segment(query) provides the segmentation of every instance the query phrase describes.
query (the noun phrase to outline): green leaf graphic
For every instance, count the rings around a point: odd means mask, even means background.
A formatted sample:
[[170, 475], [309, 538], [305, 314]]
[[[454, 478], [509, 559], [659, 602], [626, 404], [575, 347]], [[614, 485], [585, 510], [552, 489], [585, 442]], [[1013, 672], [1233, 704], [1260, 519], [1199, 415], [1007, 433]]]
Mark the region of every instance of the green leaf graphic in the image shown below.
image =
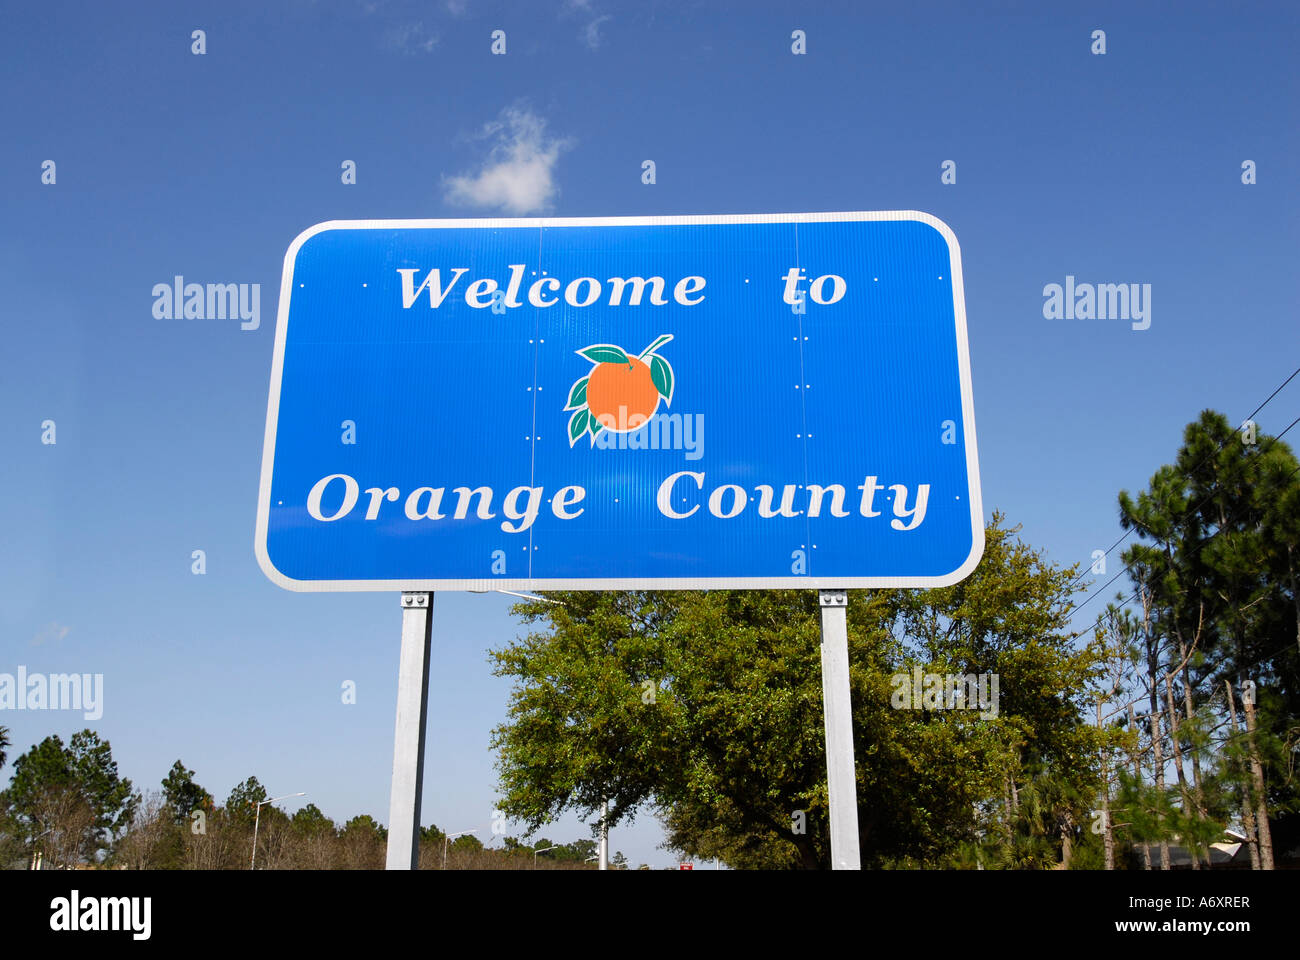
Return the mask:
[[670, 405], [674, 384], [674, 377], [672, 369], [668, 362], [657, 354], [650, 357], [650, 371], [653, 384], [664, 399], [666, 407]]
[[584, 377], [574, 384], [571, 390], [565, 410], [570, 410], [580, 408], [586, 406], [586, 393], [589, 377]]
[[589, 411], [584, 407], [574, 413], [569, 422], [569, 429], [570, 443], [571, 447], [575, 444], [577, 440], [587, 430], [590, 419]]
[[594, 443], [594, 437], [604, 428], [597, 418], [593, 417], [589, 417], [589, 429]]
[[628, 363], [629, 359], [626, 353], [619, 346], [607, 344], [596, 344], [576, 352], [580, 355], [594, 363]]

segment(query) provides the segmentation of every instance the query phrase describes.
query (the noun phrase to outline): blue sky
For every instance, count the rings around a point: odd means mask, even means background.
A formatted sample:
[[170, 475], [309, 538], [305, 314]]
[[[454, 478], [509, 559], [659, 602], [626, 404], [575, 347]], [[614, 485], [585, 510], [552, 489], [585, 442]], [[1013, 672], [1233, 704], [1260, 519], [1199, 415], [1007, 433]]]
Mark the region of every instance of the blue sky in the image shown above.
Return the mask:
[[[322, 220], [548, 214], [569, 217], [919, 209], [946, 220], [961, 241], [984, 505], [1023, 525], [1023, 537], [1062, 565], [1082, 561], [1117, 538], [1116, 491], [1137, 488], [1176, 451], [1183, 426], [1206, 406], [1241, 420], [1300, 363], [1294, 255], [1298, 247], [1297, 8], [1284, 4], [850, 4], [572, 3], [290, 3], [27, 4], [11, 8], [0, 44], [0, 281], [3, 285], [3, 549], [0, 554], [0, 671], [103, 672], [106, 693], [99, 729], [136, 785], [153, 788], [179, 756], [219, 798], [252, 773], [274, 794], [300, 791], [338, 821], [363, 812], [387, 819], [400, 617], [395, 594], [294, 594], [273, 586], [256, 566], [252, 545], [277, 296], [285, 248], [301, 230]], [[505, 597], [445, 593], [436, 598], [423, 823], [490, 836], [495, 781], [487, 731], [504, 716], [510, 685], [490, 676], [485, 651], [519, 632]], [[244, 332], [234, 320], [155, 320], [151, 288], [180, 274], [194, 281], [261, 284], [261, 328]], [[1044, 320], [1043, 286], [1077, 281], [1152, 284], [1152, 324], [1140, 332], [1122, 320]], [[17, 754], [51, 732], [65, 736], [87, 724], [77, 713], [4, 713]], [[648, 815], [611, 840], [635, 862], [669, 863]], [[1300, 415], [1298, 380], [1257, 418], [1272, 433]], [[572, 818], [545, 832], [566, 840], [588, 832]], [[507, 55], [489, 53], [492, 30], [506, 30]], [[807, 31], [807, 55], [791, 54], [791, 30]], [[207, 575], [190, 574], [193, 549], [206, 551]], [[1092, 30], [1106, 30], [1106, 55], [1090, 54]], [[57, 422], [57, 445], [40, 443], [43, 420]], [[357, 184], [340, 184], [342, 161], [356, 161]], [[192, 30], [206, 30], [206, 55], [191, 54]], [[357, 683], [357, 704], [339, 702], [344, 680]], [[943, 161], [956, 161], [957, 183], [940, 183]], [[640, 182], [644, 159], [656, 161], [657, 183]], [[41, 184], [44, 160], [57, 162], [57, 183]], [[1244, 160], [1256, 162], [1258, 183], [1241, 184]]]

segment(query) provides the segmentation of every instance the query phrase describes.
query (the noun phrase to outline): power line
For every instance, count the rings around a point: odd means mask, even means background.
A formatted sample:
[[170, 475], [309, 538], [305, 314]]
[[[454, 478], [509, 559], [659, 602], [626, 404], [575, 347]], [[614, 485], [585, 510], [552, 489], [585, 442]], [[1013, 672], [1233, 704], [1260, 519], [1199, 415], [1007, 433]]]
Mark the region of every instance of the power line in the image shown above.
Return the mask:
[[[1102, 559], [1107, 556], [1121, 543], [1131, 535], [1132, 529], [1126, 531], [1109, 547], [1103, 552]], [[1084, 571], [1080, 573], [1067, 585], [1067, 589], [1072, 587], [1087, 575], [1090, 565], [1086, 565]], [[1094, 557], [1093, 564], [1098, 559]]]
[[[1283, 389], [1300, 373], [1300, 367], [1297, 367], [1270, 395], [1245, 418], [1242, 422], [1250, 421]], [[1198, 463], [1190, 473], [1196, 473], [1225, 447], [1221, 443], [1216, 450], [1209, 454]], [[1126, 531], [1103, 553], [1102, 558], [1107, 556], [1120, 544], [1130, 536], [1133, 530]], [[1067, 588], [1072, 587], [1087, 574], [1090, 564], [1068, 584]]]
[[[1104, 590], [1112, 583], [1131, 569], [1132, 565], [1131, 563], [1126, 566], [1106, 583], [1100, 590], [1092, 593], [1086, 598], [1078, 604], [1072, 606], [1071, 610], [1067, 611], [1066, 615], [1072, 619], [1074, 614], [1092, 600], [1101, 595]], [[1282, 431], [1271, 439], [1273, 443], [1279, 442], [1283, 436], [1300, 422], [1300, 416], [1294, 420]], [[1195, 551], [1198, 552], [1212, 539], [1226, 528], [1221, 526], [1198, 544]], [[1214, 495], [1212, 492], [1193, 508], [1187, 511], [1189, 515], [1197, 511], [1212, 499]], [[1137, 595], [1141, 588], [1140, 587], [1120, 605], [1126, 604], [1132, 600]], [[1156, 540], [1162, 542], [1166, 542], [1165, 539], [1157, 536], [1149, 530], [1146, 531]], [[1292, 472], [1284, 479], [1289, 480], [1300, 471], [1300, 466]], [[1147, 528], [1140, 524], [1136, 524], [1146, 530]]]
[[[1217, 743], [1211, 739], [1202, 745], [1190, 744], [1180, 750], [1184, 757], [1202, 753], [1218, 747], [1219, 752], [1230, 743], [1235, 740], [1248, 735], [1249, 731], [1242, 728], [1234, 733], [1230, 733]], [[1240, 668], [1245, 670], [1271, 660], [1279, 654], [1291, 648], [1292, 644], [1288, 642], [1276, 650]], [[1226, 706], [1226, 698], [1216, 685], [1215, 692], [1202, 699], [1202, 705], [1217, 703], [1221, 696]], [[1168, 738], [1172, 741], [1173, 731], [1167, 726], [1161, 733], [1162, 740]], [[1151, 713], [1135, 713], [1135, 718], [1149, 720]], [[1164, 758], [1167, 763], [1174, 763], [1173, 755]], [[1157, 712], [1163, 717], [1167, 712], [1163, 707]], [[1216, 728], [1206, 732], [1211, 733], [1223, 726], [1222, 720]], [[1180, 725], [1190, 721], [1185, 717]], [[1131, 702], [1140, 703], [1140, 698]]]
[[1252, 420], [1257, 413], [1269, 402], [1293, 379], [1300, 373], [1300, 367], [1298, 367], [1283, 383], [1276, 388], [1270, 396], [1253, 411], [1245, 420]]

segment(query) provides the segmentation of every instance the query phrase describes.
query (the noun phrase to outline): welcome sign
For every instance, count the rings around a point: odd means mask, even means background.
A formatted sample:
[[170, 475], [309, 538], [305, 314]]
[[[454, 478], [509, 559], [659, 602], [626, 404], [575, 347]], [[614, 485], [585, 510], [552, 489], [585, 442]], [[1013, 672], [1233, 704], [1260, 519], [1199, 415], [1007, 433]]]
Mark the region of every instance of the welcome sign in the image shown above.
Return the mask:
[[959, 248], [950, 228], [930, 215], [911, 211], [644, 218], [340, 221], [316, 225], [295, 238], [285, 257], [270, 389], [256, 532], [258, 562], [271, 581], [293, 590], [618, 589], [929, 587], [955, 583], [975, 568], [984, 544]]

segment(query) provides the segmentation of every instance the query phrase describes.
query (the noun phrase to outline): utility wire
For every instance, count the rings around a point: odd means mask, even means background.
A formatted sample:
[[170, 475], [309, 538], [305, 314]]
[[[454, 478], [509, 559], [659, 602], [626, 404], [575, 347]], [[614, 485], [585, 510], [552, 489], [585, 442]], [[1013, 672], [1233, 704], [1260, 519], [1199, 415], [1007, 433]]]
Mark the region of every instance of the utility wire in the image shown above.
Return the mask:
[[[1101, 595], [1108, 586], [1121, 576], [1128, 572], [1131, 568], [1132, 564], [1128, 564], [1122, 570], [1104, 584], [1101, 590], [1092, 593], [1080, 603], [1073, 605], [1070, 611], [1067, 611], [1066, 615], [1072, 617], [1084, 606], [1092, 600]], [[1285, 429], [1271, 439], [1273, 443], [1280, 441], [1282, 437], [1300, 422], [1300, 417], [1291, 422]], [[1199, 552], [1205, 545], [1222, 531], [1225, 527], [1221, 526], [1198, 544], [1195, 552]], [[1187, 515], [1193, 514], [1213, 498], [1214, 492], [1203, 499], [1193, 508], [1185, 512]], [[1132, 600], [1137, 595], [1141, 588], [1140, 587], [1120, 605], [1126, 604]], [[1147, 532], [1155, 539], [1160, 542], [1166, 542], [1165, 539], [1157, 536], [1149, 530]], [[1294, 470], [1284, 479], [1288, 480], [1300, 471], [1300, 466]]]
[[[1182, 746], [1181, 751], [1185, 759], [1194, 754], [1201, 755], [1214, 749], [1221, 753], [1226, 746], [1250, 735], [1242, 723], [1236, 732], [1230, 732], [1217, 741], [1210, 740], [1203, 744]], [[1220, 690], [1202, 701], [1202, 705], [1209, 704], [1217, 704], [1221, 698], [1226, 706], [1226, 698]], [[1291, 646], [1290, 642], [1249, 667], [1270, 659]], [[1171, 740], [1172, 732], [1169, 728], [1162, 725], [1161, 736], [1162, 741]], [[1149, 720], [1151, 713], [1134, 713], [1138, 721]], [[1172, 753], [1164, 758], [1166, 765], [1173, 765], [1174, 759]], [[1227, 721], [1221, 721], [1210, 733], [1223, 728]], [[1139, 751], [1140, 755], [1144, 755], [1151, 750], [1150, 744]], [[1180, 727], [1189, 721], [1184, 716], [1180, 722]], [[1163, 718], [1167, 712], [1164, 708], [1159, 713]], [[1255, 734], [1265, 732], [1257, 728]], [[1180, 741], [1182, 736], [1180, 729]]]
[[[1297, 367], [1271, 394], [1244, 419], [1242, 423], [1250, 421], [1283, 389], [1300, 373], [1300, 367]], [[1191, 472], [1195, 473], [1215, 456], [1223, 450], [1225, 444], [1220, 444], [1218, 448], [1209, 454], [1196, 465]], [[1118, 546], [1132, 534], [1133, 530], [1131, 529], [1122, 534], [1103, 554], [1103, 558], [1107, 556]], [[1088, 574], [1090, 564], [1067, 585], [1071, 587]]]

